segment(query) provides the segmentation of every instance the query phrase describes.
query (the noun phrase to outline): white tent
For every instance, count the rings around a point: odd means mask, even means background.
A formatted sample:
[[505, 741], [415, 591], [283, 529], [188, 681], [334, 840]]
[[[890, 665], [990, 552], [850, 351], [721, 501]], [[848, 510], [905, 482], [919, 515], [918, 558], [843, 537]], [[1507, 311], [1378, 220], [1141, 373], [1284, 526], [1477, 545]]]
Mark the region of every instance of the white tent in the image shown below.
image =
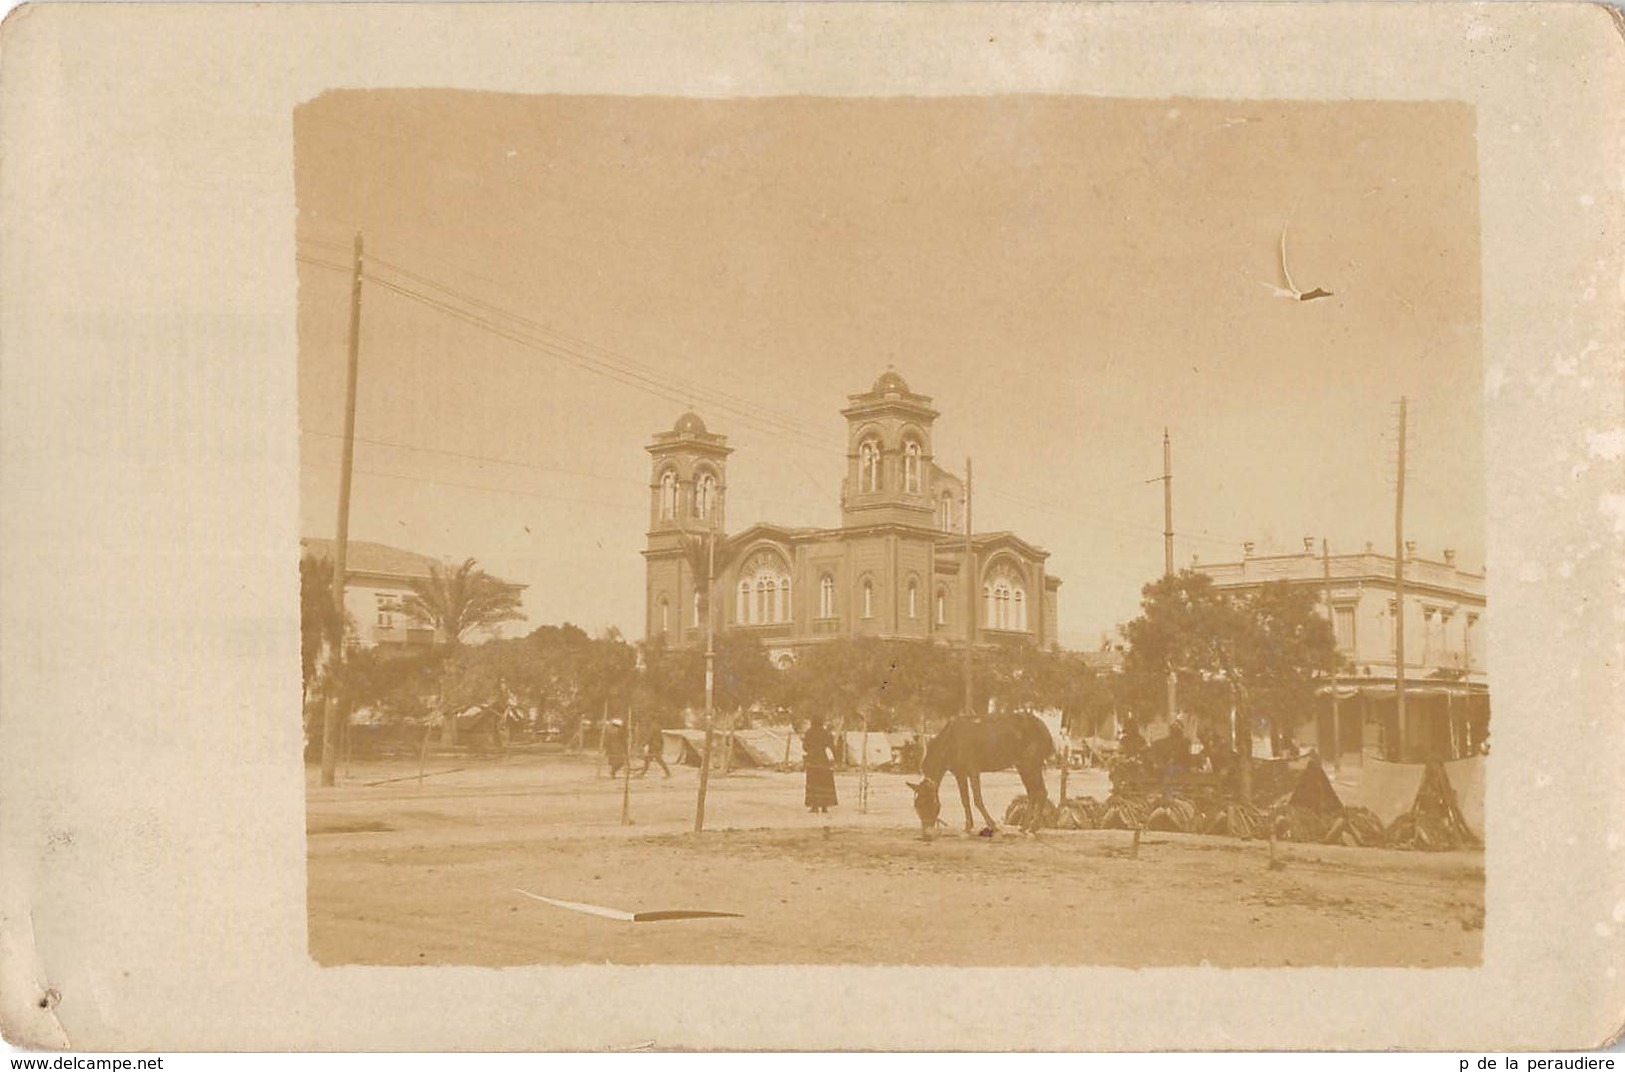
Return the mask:
[[777, 767], [787, 762], [793, 765], [800, 765], [805, 757], [802, 744], [791, 728], [782, 726], [737, 730], [734, 735], [736, 753], [742, 751], [755, 765], [763, 767]]
[[703, 731], [680, 729], [667, 729], [662, 731], [662, 759], [668, 764], [679, 763], [699, 767], [703, 753], [704, 737]]
[[858, 766], [862, 764], [865, 751], [865, 738], [867, 737], [868, 767], [873, 769], [892, 762], [893, 757], [892, 746], [887, 733], [875, 730], [867, 732], [849, 730], [845, 732], [846, 762], [851, 766]]

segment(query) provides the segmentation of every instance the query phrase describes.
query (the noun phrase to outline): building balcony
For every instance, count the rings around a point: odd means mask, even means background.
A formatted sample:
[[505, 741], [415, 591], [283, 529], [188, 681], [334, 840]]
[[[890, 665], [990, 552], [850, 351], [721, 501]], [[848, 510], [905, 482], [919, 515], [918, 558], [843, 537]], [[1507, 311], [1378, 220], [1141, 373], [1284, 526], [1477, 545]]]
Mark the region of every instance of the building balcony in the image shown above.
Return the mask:
[[373, 643], [379, 645], [392, 645], [422, 647], [432, 646], [436, 641], [436, 634], [433, 628], [411, 626], [374, 626], [372, 632]]

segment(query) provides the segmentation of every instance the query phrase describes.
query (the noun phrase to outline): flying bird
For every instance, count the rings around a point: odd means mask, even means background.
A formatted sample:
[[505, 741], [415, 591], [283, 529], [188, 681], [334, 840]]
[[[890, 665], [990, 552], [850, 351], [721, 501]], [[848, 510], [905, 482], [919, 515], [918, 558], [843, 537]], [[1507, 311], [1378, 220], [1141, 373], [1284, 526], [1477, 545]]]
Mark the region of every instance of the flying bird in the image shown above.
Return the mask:
[[1277, 297], [1304, 302], [1332, 296], [1332, 292], [1317, 287], [1308, 291], [1298, 289], [1291, 278], [1287, 263], [1286, 244], [1289, 221], [1284, 223], [1280, 243], [1281, 274], [1287, 284], [1285, 288], [1268, 283], [1261, 284], [1269, 289]]

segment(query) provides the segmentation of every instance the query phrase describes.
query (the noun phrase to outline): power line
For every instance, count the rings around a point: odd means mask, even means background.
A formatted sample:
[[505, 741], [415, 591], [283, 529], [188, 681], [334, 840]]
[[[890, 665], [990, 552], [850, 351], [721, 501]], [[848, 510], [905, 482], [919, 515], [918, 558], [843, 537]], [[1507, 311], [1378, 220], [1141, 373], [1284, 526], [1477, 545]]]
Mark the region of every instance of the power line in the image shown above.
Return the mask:
[[351, 272], [351, 268], [314, 258], [301, 255], [296, 255], [295, 259], [300, 262], [313, 265], [343, 273], [347, 275]]
[[[659, 377], [660, 373], [623, 354], [581, 337], [572, 335], [544, 322], [521, 316], [460, 289], [419, 274], [387, 260], [374, 257], [374, 262], [419, 283], [441, 291], [478, 308], [500, 315], [546, 335], [550, 335], [593, 352], [605, 360], [651, 377]], [[672, 385], [760, 415], [763, 411], [757, 402], [716, 388], [678, 379], [669, 379]], [[766, 419], [801, 434], [823, 439], [823, 434], [815, 432], [788, 415], [768, 412]], [[833, 449], [833, 441], [826, 440]]]
[[[502, 308], [483, 299], [382, 258], [372, 257], [369, 261], [459, 301], [530, 329], [528, 333], [509, 327], [479, 313], [370, 272], [364, 277], [392, 292], [532, 350], [669, 401], [690, 404], [698, 396], [771, 434], [794, 437], [844, 459], [845, 448], [789, 419], [765, 411], [746, 399], [659, 374], [616, 352]], [[988, 490], [988, 494], [1071, 520], [1110, 524], [1143, 532], [1161, 532], [1153, 525], [1097, 512], [1084, 513], [1061, 509], [1048, 502], [1002, 490]], [[376, 444], [539, 470], [571, 472], [504, 459], [377, 440], [363, 440]], [[1215, 545], [1231, 546], [1242, 538], [1214, 534], [1208, 529], [1187, 530], [1186, 538]], [[1081, 494], [1093, 495], [1139, 487], [1141, 480], [1102, 486]], [[796, 466], [824, 497], [834, 500], [838, 498], [796, 461]], [[301, 261], [343, 271], [339, 266], [300, 256]], [[578, 474], [603, 479], [631, 480], [583, 472]], [[337, 246], [318, 239], [304, 238], [312, 244]], [[532, 333], [567, 341], [532, 337]]]
[[[391, 291], [528, 348], [623, 384], [667, 400], [685, 404], [697, 393], [636, 370], [625, 369], [580, 352], [568, 345], [537, 338], [441, 299], [387, 279], [369, 274], [366, 278]], [[739, 407], [735, 415], [744, 421], [764, 426], [768, 431], [796, 435], [812, 440], [820, 447], [828, 449], [830, 443], [793, 428], [784, 426]], [[734, 410], [734, 406], [718, 404], [718, 408]]]
[[[365, 437], [357, 435], [355, 441], [374, 445], [440, 455], [484, 463], [491, 463], [543, 472], [558, 473], [587, 477], [599, 480], [635, 484], [641, 487], [648, 487], [647, 482], [639, 479], [560, 467], [540, 465], [503, 458]], [[310, 429], [301, 429], [301, 433], [327, 438], [340, 439], [342, 434]]]
[[[544, 501], [599, 506], [644, 514], [645, 507], [632, 505], [627, 503], [543, 494], [515, 489], [450, 481], [369, 469], [355, 468], [354, 473], [407, 482], [504, 494]], [[307, 468], [334, 470], [340, 467], [323, 463], [309, 462]]]
[[[800, 437], [826, 450], [839, 450], [834, 441], [801, 425], [792, 418], [765, 410], [757, 403], [713, 388], [666, 376], [610, 349], [569, 334], [544, 323], [509, 311], [466, 292], [380, 258], [373, 258], [372, 262], [466, 304], [511, 321], [543, 337], [542, 344], [567, 351], [577, 360], [601, 372], [604, 365], [618, 373], [660, 387], [665, 396], [688, 402], [702, 397], [711, 404], [772, 430]], [[371, 276], [385, 285], [399, 285]]]

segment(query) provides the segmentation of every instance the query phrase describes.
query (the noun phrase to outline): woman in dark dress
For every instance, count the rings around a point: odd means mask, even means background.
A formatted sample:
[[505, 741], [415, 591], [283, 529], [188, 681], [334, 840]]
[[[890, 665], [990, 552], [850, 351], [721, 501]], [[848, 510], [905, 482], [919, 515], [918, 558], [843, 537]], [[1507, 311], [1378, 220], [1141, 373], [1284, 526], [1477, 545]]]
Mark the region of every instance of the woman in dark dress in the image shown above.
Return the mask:
[[805, 776], [806, 774], [805, 804], [812, 813], [827, 813], [829, 807], [839, 805], [833, 776], [834, 738], [824, 727], [821, 718], [813, 717], [803, 738]]

